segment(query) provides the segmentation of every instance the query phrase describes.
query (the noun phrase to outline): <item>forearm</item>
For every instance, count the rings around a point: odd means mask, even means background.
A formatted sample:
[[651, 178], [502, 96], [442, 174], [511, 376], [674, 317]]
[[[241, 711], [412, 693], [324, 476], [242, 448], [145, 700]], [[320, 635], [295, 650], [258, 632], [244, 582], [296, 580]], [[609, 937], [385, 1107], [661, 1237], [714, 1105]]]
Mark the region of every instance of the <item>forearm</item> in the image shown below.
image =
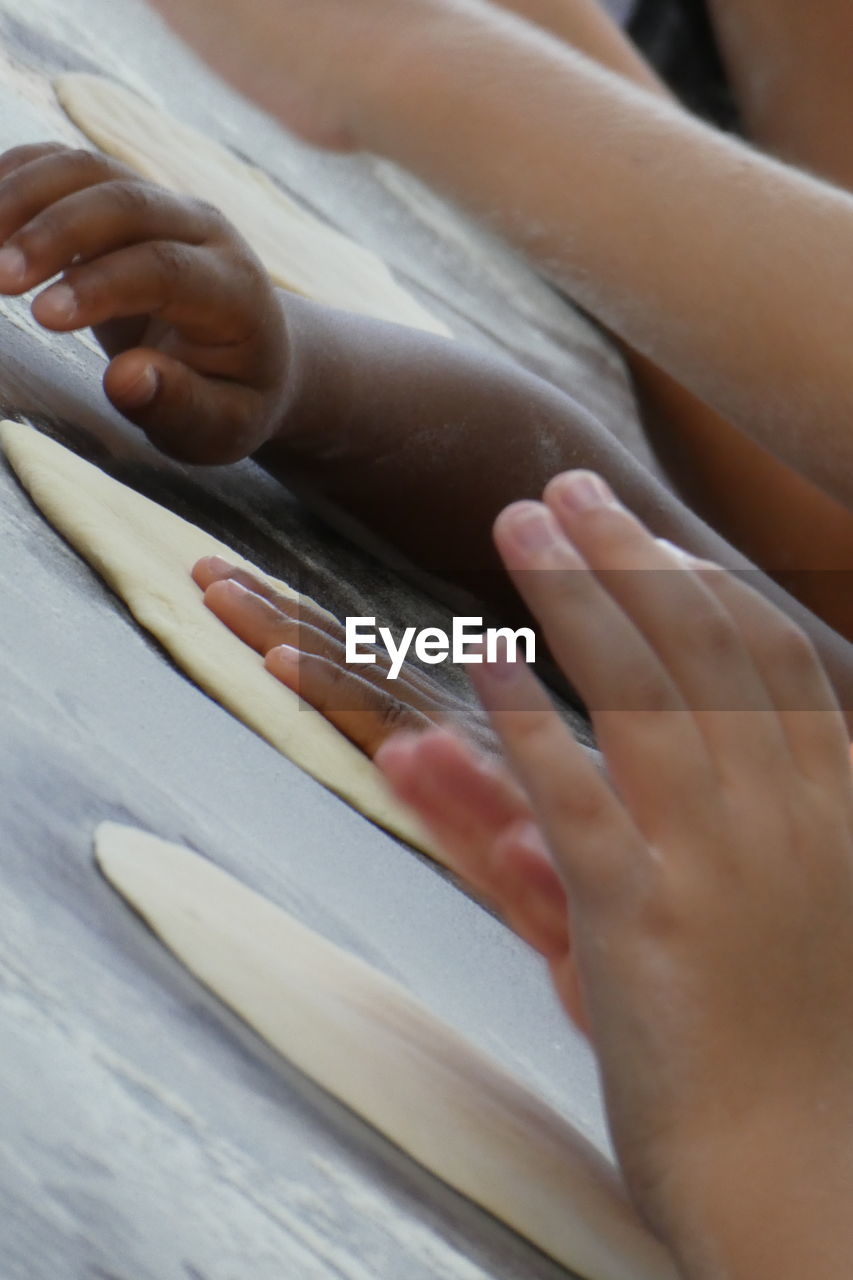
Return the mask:
[[569, 396], [511, 364], [452, 342], [290, 299], [286, 309], [291, 351], [291, 402], [278, 435], [258, 456], [265, 466], [288, 485], [352, 520], [403, 554], [413, 565], [457, 585], [472, 587], [490, 604], [505, 611], [513, 600], [492, 544], [491, 527], [496, 515], [513, 500], [537, 496], [560, 470], [578, 466], [602, 472], [622, 499], [655, 532], [699, 555], [750, 573], [750, 578], [804, 626], [818, 647], [845, 704], [853, 706], [853, 648], [752, 566], [633, 460], [626, 450]]
[[763, 147], [849, 188], [853, 188], [853, 156], [850, 149], [849, 126], [853, 113], [853, 79], [850, 68], [853, 16], [848, 0], [813, 0], [808, 5], [799, 0], [711, 0], [710, 6], [724, 57], [748, 134]]
[[597, 0], [493, 0], [493, 2], [518, 14], [551, 33], [586, 56], [641, 86], [667, 96], [670, 92], [650, 64]]
[[[546, 271], [621, 338], [667, 371], [736, 425], [844, 501], [853, 498], [853, 441], [848, 414], [853, 378], [848, 352], [853, 326], [853, 200], [709, 130], [678, 109], [620, 80], [510, 16], [485, 17], [476, 6], [410, 29], [410, 42], [385, 63], [386, 88], [363, 105], [359, 133], [367, 144], [398, 160], [481, 215], [540, 262]], [[526, 157], [521, 181], [518, 156]]]

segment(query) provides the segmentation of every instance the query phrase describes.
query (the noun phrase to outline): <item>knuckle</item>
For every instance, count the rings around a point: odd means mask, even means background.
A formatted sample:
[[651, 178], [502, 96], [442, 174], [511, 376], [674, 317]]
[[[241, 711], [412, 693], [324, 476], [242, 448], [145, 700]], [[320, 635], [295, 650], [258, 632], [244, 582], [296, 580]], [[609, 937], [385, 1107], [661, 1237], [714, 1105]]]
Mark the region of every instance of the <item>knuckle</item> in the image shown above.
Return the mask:
[[31, 263], [38, 263], [55, 244], [63, 229], [62, 219], [54, 208], [49, 208], [41, 213], [35, 221], [19, 230], [10, 238], [10, 242], [20, 249]]
[[562, 611], [573, 610], [583, 606], [589, 599], [591, 588], [588, 572], [583, 568], [562, 568], [527, 571], [529, 576], [538, 575], [532, 584], [543, 598], [547, 596], [552, 603], [551, 608], [557, 607]]
[[71, 148], [62, 155], [62, 160], [67, 167], [79, 171], [82, 177], [100, 180], [109, 172], [108, 162], [100, 155], [85, 148]]
[[700, 653], [704, 661], [722, 664], [729, 662], [742, 646], [740, 636], [737, 629], [727, 614], [720, 609], [706, 609], [688, 613], [684, 620], [684, 641], [686, 646]]
[[143, 182], [118, 180], [111, 183], [109, 187], [109, 195], [115, 207], [120, 213], [133, 216], [148, 213], [152, 202], [152, 188]]
[[383, 732], [390, 734], [399, 730], [410, 726], [413, 715], [412, 710], [404, 703], [397, 699], [386, 695], [380, 709], [380, 722]]
[[562, 810], [567, 820], [576, 825], [598, 829], [610, 811], [601, 787], [584, 778], [573, 778], [569, 786], [561, 787], [556, 794], [555, 800]]
[[626, 672], [621, 686], [624, 690], [621, 706], [618, 702], [618, 696], [612, 700], [612, 705], [607, 709], [613, 711], [631, 711], [638, 719], [642, 717], [648, 729], [650, 722], [657, 723], [662, 715], [673, 710], [673, 693], [670, 684], [659, 675], [637, 664], [634, 668]]
[[33, 161], [43, 159], [55, 154], [64, 152], [66, 148], [57, 143], [44, 143], [42, 144], [24, 144], [16, 146], [4, 152], [0, 157], [3, 167], [11, 170]]
[[804, 677], [812, 674], [818, 665], [818, 659], [813, 645], [809, 638], [795, 625], [785, 622], [774, 628], [761, 647], [766, 659], [776, 668], [795, 677]]
[[154, 241], [147, 247], [151, 263], [162, 284], [168, 287], [174, 284], [177, 277], [182, 276], [186, 270], [188, 262], [188, 251], [186, 247], [178, 243], [167, 241]]
[[320, 655], [308, 653], [299, 649], [300, 693], [318, 710], [324, 713], [337, 710], [346, 711], [363, 709], [362, 691], [358, 678], [338, 663]]
[[230, 225], [218, 206], [207, 200], [200, 198], [194, 198], [188, 201], [188, 206], [200, 222], [212, 230], [217, 230]]

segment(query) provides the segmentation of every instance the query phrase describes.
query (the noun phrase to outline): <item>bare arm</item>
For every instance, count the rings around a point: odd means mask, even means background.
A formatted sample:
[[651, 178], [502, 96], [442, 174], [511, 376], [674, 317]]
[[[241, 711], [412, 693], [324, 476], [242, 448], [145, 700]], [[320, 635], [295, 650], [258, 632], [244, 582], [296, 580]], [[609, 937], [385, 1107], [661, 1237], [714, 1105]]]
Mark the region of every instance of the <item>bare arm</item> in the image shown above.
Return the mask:
[[[853, 382], [849, 348], [853, 325], [853, 198], [718, 135], [667, 102], [626, 83], [525, 21], [478, 0], [321, 0], [324, 21], [318, 21], [317, 6], [287, 0], [271, 12], [257, 0], [239, 5], [245, 43], [238, 52], [223, 39], [200, 0], [163, 0], [163, 6], [213, 61], [256, 97], [315, 141], [373, 149], [399, 161], [492, 223], [619, 336], [727, 419], [844, 502], [853, 499], [853, 435], [848, 424]], [[235, 2], [217, 4], [220, 16]]]
[[603, 7], [599, 0], [492, 0], [497, 4], [517, 14], [554, 35], [581, 53], [639, 85], [661, 94], [668, 95], [669, 91], [654, 69]]
[[762, 574], [641, 467], [585, 410], [558, 389], [509, 363], [462, 345], [371, 320], [335, 312], [288, 296], [285, 308], [290, 357], [288, 401], [279, 431], [258, 455], [266, 467], [290, 486], [322, 503], [323, 512], [335, 520], [337, 511], [403, 553], [411, 563], [450, 582], [473, 589], [499, 610], [513, 609], [515, 603], [491, 542], [490, 530], [497, 513], [512, 500], [537, 495], [557, 472], [568, 467], [592, 468], [605, 475], [625, 503], [656, 533], [700, 555], [748, 572], [750, 580], [810, 632], [846, 706], [853, 706], [853, 647]]
[[853, 54], [853, 12], [847, 0], [709, 0], [724, 57], [749, 135], [765, 148], [848, 188], [853, 188], [853, 156], [850, 145], [850, 130], [853, 119], [853, 76], [850, 71]]
[[[848, 423], [853, 381], [849, 349], [853, 334], [853, 199], [715, 134], [669, 104], [652, 98], [521, 24], [491, 22], [472, 14], [470, 24], [481, 24], [477, 74], [471, 74], [471, 40], [460, 39], [458, 23], [433, 23], [430, 40], [396, 62], [392, 112], [381, 108], [392, 94], [381, 93], [363, 112], [361, 130], [366, 143], [403, 162], [477, 211], [544, 264], [550, 275], [625, 340], [742, 429], [843, 500], [853, 500], [853, 434]], [[506, 155], [527, 156], [523, 183], [515, 166], [501, 162]], [[432, 145], [438, 127], [448, 145]]]
[[[670, 377], [663, 369], [622, 343], [635, 383], [646, 426], [688, 505], [849, 639], [853, 637], [853, 600], [841, 576], [853, 572], [853, 512], [759, 445]], [[842, 118], [837, 111], [827, 120], [827, 93], [848, 95], [853, 116], [853, 82], [848, 75], [821, 77], [813, 56], [800, 57], [796, 42], [807, 26], [810, 53], [840, 34], [853, 30], [853, 16], [840, 14], [838, 0], [823, 0], [804, 14], [801, 6], [764, 0], [717, 0], [714, 9], [730, 58], [732, 74], [747, 126], [770, 149], [787, 144], [787, 119], [795, 116], [802, 138], [801, 161], [819, 160], [829, 145], [848, 158], [847, 130], [831, 127]], [[596, 0], [498, 0], [505, 7], [538, 24], [569, 45], [637, 85], [668, 99], [670, 91]], [[826, 65], [838, 68], [837, 56]]]

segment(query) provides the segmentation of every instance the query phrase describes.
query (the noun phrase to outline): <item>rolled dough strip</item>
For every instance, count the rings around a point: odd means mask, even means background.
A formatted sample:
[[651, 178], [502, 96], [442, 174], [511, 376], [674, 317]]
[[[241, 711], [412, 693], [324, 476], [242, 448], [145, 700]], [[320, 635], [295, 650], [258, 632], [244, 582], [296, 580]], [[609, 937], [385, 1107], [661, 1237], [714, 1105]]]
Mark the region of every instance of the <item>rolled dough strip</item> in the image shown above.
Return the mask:
[[264, 263], [272, 278], [283, 288], [328, 305], [446, 336], [451, 332], [399, 286], [381, 259], [301, 209], [264, 172], [238, 159], [226, 147], [158, 109], [119, 83], [94, 75], [70, 72], [54, 80], [58, 101], [80, 130], [105, 152], [128, 165], [145, 178], [215, 205], [241, 233]]
[[[21, 482], [47, 519], [105, 579], [139, 621], [202, 689], [291, 760], [381, 826], [435, 857], [425, 834], [408, 812], [393, 800], [374, 764], [316, 711], [264, 669], [262, 658], [239, 640], [204, 606], [201, 593], [189, 575], [197, 559], [216, 554], [256, 574], [261, 572], [226, 545], [161, 506], [128, 488], [28, 425], [7, 421], [0, 423], [0, 443]], [[294, 599], [304, 599], [288, 585], [261, 573], [279, 592]]]
[[482, 1052], [435, 1017], [400, 986], [314, 932], [195, 853], [136, 830], [108, 823], [96, 831], [96, 855], [104, 875], [193, 973], [285, 1058], [442, 1180], [520, 1233], [557, 1261], [590, 1280], [676, 1280], [671, 1261], [637, 1218], [612, 1167], [556, 1111]]

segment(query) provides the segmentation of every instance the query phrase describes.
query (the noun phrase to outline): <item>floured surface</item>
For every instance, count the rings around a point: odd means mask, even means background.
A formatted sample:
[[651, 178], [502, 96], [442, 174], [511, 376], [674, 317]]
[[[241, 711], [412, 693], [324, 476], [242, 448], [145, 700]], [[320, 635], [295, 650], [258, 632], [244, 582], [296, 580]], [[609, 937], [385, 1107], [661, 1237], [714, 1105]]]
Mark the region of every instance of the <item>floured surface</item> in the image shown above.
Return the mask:
[[103, 150], [152, 181], [214, 204], [236, 226], [264, 263], [273, 279], [282, 287], [328, 305], [448, 336], [450, 331], [400, 288], [380, 258], [319, 221], [289, 198], [259, 169], [242, 162], [223, 146], [167, 114], [118, 83], [96, 76], [72, 73], [56, 79], [57, 98], [79, 128]]
[[[424, 860], [410, 854], [186, 681], [81, 558], [49, 530], [0, 456], [0, 989], [2, 1125], [0, 1131], [0, 1246], [3, 1280], [94, 1280], [105, 1276], [167, 1280], [566, 1280], [566, 1271], [430, 1177], [275, 1059], [188, 976], [116, 901], [91, 864], [92, 831], [106, 817], [193, 847], [411, 990], [436, 1013], [548, 1098], [604, 1152], [608, 1148], [592, 1055], [555, 1006], [538, 960]], [[307, 151], [203, 70], [136, 0], [0, 0], [0, 147], [54, 138], [86, 144], [57, 104], [51, 81], [69, 70], [114, 76], [270, 173], [303, 206], [385, 259], [399, 281], [461, 338], [513, 357], [576, 397], [643, 462], [647, 455], [618, 358], [590, 325], [515, 257], [404, 176], [368, 157], [337, 157]], [[104, 362], [85, 337], [40, 334], [26, 313], [26, 300], [4, 299], [0, 394], [8, 414], [46, 415], [53, 432], [114, 475], [323, 602], [337, 615], [379, 615], [390, 627], [449, 625], [446, 611], [321, 525], [257, 465], [190, 470], [161, 458], [107, 407], [99, 386]]]
[[104, 874], [189, 969], [284, 1057], [440, 1178], [527, 1237], [543, 1251], [590, 1280], [676, 1280], [667, 1258], [633, 1214], [612, 1170], [564, 1119], [474, 1046], [436, 1019], [404, 990], [197, 855], [132, 828], [105, 823], [96, 834], [97, 859]]
[[[124, 486], [28, 425], [7, 421], [0, 424], [0, 443], [27, 491], [53, 526], [87, 559], [125, 601], [138, 621], [153, 635], [200, 686], [293, 761], [375, 821], [417, 846], [426, 847], [424, 836], [410, 816], [392, 800], [375, 766], [323, 717], [265, 670], [262, 657], [240, 641], [205, 608], [200, 591], [191, 578], [192, 566], [204, 556], [220, 556], [254, 573], [258, 570], [208, 534]], [[300, 595], [278, 579], [267, 579], [275, 589], [296, 601]]]

